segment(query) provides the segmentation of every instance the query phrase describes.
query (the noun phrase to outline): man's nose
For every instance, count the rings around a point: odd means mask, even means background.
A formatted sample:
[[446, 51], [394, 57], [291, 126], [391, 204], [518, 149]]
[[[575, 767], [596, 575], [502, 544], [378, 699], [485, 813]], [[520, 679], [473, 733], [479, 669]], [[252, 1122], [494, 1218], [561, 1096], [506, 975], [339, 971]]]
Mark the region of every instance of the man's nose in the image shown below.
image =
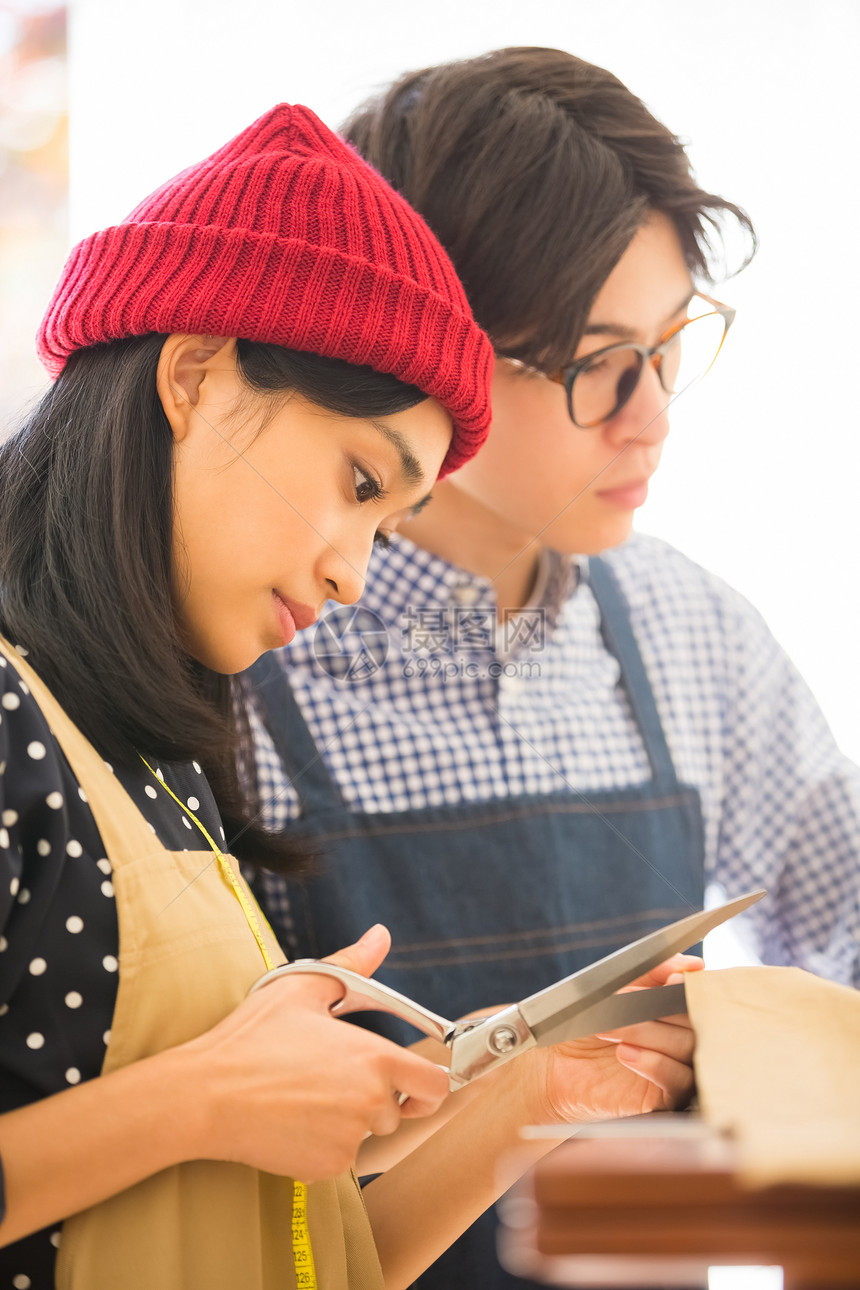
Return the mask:
[[626, 444], [634, 440], [649, 445], [659, 445], [669, 433], [668, 407], [672, 396], [663, 389], [657, 372], [652, 362], [647, 362], [636, 386], [627, 402], [605, 425], [606, 431], [615, 439]]

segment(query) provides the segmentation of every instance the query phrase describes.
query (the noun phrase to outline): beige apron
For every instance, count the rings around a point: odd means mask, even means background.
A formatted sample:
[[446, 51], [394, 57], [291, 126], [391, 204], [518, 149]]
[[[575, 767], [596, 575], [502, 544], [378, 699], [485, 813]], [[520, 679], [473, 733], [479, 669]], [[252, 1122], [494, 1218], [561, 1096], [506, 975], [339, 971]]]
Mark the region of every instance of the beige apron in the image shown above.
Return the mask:
[[[113, 869], [119, 928], [119, 989], [102, 1074], [185, 1042], [210, 1028], [237, 1006], [266, 967], [240, 904], [211, 852], [167, 852], [93, 746], [80, 733], [35, 673], [0, 636], [0, 648], [30, 687], [87, 798]], [[65, 1221], [55, 1277], [58, 1290], [284, 1290], [314, 1284], [295, 1264], [292, 1235], [293, 1181], [227, 1162], [197, 1161], [172, 1167]], [[308, 1187], [308, 1219], [318, 1290], [382, 1290], [383, 1279], [358, 1184], [350, 1174]], [[270, 957], [280, 964], [285, 958], [261, 916]]]

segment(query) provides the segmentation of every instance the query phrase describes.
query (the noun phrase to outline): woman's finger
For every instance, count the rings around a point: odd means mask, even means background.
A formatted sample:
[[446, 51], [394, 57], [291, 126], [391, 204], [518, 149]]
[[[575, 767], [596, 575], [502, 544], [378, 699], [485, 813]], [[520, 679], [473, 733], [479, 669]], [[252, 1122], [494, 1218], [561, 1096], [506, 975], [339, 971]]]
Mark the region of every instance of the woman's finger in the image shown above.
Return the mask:
[[394, 1073], [402, 1100], [399, 1112], [406, 1118], [418, 1118], [434, 1114], [450, 1092], [449, 1083], [449, 1072], [446, 1068], [404, 1052], [404, 1056], [412, 1059], [408, 1067], [402, 1066]]
[[368, 1122], [368, 1131], [370, 1135], [378, 1137], [386, 1136], [395, 1132], [400, 1124], [402, 1113], [396, 1090], [392, 1095], [388, 1104], [381, 1105]]
[[381, 924], [375, 924], [355, 943], [326, 957], [323, 961], [351, 970], [365, 976], [371, 976], [382, 963], [390, 948], [391, 938], [388, 929]]
[[695, 1035], [685, 1013], [676, 1017], [640, 1023], [600, 1035], [597, 1037], [612, 1043], [633, 1045], [639, 1048], [649, 1050], [686, 1063], [691, 1060], [695, 1044]]
[[672, 956], [649, 971], [632, 983], [632, 987], [646, 988], [668, 984], [673, 975], [704, 969], [704, 962], [702, 958], [697, 956], [680, 953]]
[[617, 1058], [620, 1064], [653, 1084], [661, 1090], [671, 1105], [682, 1106], [688, 1101], [694, 1091], [694, 1076], [692, 1068], [683, 1062], [674, 1060], [660, 1053], [628, 1044], [621, 1044], [616, 1051]]
[[[357, 942], [328, 956], [321, 961], [344, 968], [369, 978], [382, 963], [390, 948], [391, 940], [389, 930], [381, 924], [375, 924]], [[344, 988], [333, 978], [310, 972], [284, 977], [272, 983], [270, 989], [287, 982], [293, 983], [300, 982], [305, 999], [318, 1001], [326, 1010], [343, 998]]]

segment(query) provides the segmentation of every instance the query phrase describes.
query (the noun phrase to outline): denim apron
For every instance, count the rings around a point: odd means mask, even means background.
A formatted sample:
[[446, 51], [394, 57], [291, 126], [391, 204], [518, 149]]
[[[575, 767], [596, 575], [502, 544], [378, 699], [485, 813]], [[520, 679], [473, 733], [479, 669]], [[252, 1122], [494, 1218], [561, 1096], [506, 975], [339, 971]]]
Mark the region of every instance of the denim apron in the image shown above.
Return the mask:
[[[698, 789], [679, 783], [621, 590], [604, 562], [592, 557], [587, 578], [599, 607], [604, 644], [619, 664], [621, 680], [650, 763], [651, 780], [628, 788], [526, 795], [390, 813], [362, 814], [345, 803], [313, 740], [276, 656], [264, 655], [250, 673], [262, 718], [301, 801], [301, 818], [295, 827], [320, 856], [316, 871], [303, 884], [290, 886], [293, 929], [274, 928], [290, 957], [320, 957], [353, 942], [374, 922], [384, 922], [392, 932], [393, 948], [376, 977], [452, 1020], [477, 1008], [514, 1002], [658, 927], [702, 907], [704, 892], [704, 837]], [[415, 1284], [426, 1290], [492, 1290], [529, 1284], [497, 1269], [493, 1218], [488, 1214]], [[420, 1037], [409, 1025], [384, 1014], [364, 1013], [357, 1022], [402, 1044]]]

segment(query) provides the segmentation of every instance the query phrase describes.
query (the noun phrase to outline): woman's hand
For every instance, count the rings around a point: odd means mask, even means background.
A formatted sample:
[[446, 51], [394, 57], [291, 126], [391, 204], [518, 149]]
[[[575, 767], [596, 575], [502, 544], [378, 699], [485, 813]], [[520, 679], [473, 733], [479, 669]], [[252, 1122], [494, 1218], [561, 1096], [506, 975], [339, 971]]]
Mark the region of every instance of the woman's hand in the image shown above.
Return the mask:
[[[296, 974], [275, 981], [250, 996], [213, 1029], [179, 1049], [196, 1067], [206, 1106], [199, 1156], [233, 1160], [273, 1173], [288, 1174], [308, 1182], [334, 1176], [351, 1166], [366, 1134], [392, 1134], [403, 1116], [427, 1116], [437, 1110], [449, 1091], [445, 1071], [379, 1036], [333, 1017], [328, 1008], [338, 997], [337, 983], [322, 976]], [[380, 965], [391, 942], [385, 928], [373, 927], [360, 941], [326, 960], [368, 976]], [[396, 1093], [408, 1094], [408, 1103], [401, 1111]]]
[[[611, 1033], [573, 1041], [523, 1055], [521, 1077], [533, 1082], [527, 1093], [537, 1122], [570, 1122], [619, 1117], [683, 1106], [691, 1097], [694, 1082], [692, 1066], [694, 1035], [688, 1016], [684, 1014], [630, 1026]], [[640, 989], [683, 981], [683, 973], [701, 969], [704, 965], [700, 958], [677, 954], [626, 988]], [[524, 1065], [531, 1058], [531, 1070]]]

